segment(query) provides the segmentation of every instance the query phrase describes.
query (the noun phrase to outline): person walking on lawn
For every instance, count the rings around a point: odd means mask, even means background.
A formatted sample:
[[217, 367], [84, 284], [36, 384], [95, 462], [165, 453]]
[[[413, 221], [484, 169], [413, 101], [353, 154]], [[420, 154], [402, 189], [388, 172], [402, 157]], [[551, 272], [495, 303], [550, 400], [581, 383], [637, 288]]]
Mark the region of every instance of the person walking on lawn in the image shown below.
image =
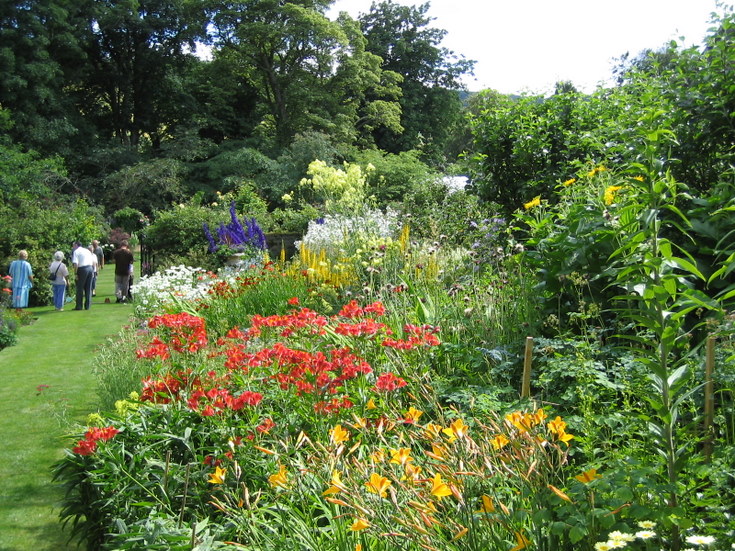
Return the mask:
[[115, 264], [115, 293], [117, 298], [116, 303], [127, 303], [128, 297], [131, 268], [134, 262], [134, 257], [128, 247], [128, 241], [123, 241], [118, 249], [114, 252], [112, 257]]
[[73, 266], [76, 271], [76, 305], [75, 310], [91, 309], [91, 301], [92, 285], [94, 273], [94, 263], [97, 261], [95, 255], [86, 247], [81, 246], [81, 242], [76, 242], [72, 260]]

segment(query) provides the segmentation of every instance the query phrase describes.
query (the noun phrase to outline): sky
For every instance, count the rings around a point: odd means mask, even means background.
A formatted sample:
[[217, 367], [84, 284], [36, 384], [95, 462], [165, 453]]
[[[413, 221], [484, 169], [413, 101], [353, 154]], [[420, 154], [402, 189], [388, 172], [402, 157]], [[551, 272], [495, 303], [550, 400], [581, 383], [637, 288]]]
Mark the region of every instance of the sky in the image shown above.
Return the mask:
[[[430, 0], [428, 15], [435, 19], [430, 26], [448, 31], [441, 46], [475, 61], [475, 76], [463, 80], [471, 92], [491, 88], [505, 94], [526, 93], [550, 93], [559, 80], [569, 80], [581, 91], [590, 92], [611, 78], [615, 61], [628, 51], [632, 58], [645, 49], [658, 49], [674, 40], [685, 46], [699, 45], [711, 26], [711, 12], [719, 12], [716, 0]], [[342, 10], [354, 17], [369, 11], [372, 0], [336, 0], [328, 15], [333, 19]], [[392, 0], [403, 5], [422, 5], [428, 0]]]

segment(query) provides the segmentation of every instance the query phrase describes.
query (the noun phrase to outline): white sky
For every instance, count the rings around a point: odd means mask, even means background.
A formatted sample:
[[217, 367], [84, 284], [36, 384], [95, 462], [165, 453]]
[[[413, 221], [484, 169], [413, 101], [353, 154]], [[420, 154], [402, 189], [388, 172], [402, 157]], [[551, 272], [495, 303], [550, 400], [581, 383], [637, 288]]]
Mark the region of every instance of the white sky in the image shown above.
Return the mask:
[[[716, 0], [430, 0], [429, 16], [435, 18], [430, 26], [448, 31], [442, 46], [475, 61], [475, 78], [469, 77], [465, 82], [471, 91], [493, 88], [503, 93], [535, 92], [544, 94], [551, 91], [558, 80], [571, 80], [579, 90], [590, 92], [599, 83], [611, 78], [614, 59], [629, 51], [632, 58], [646, 48], [658, 49], [672, 40], [687, 45], [699, 44], [710, 28], [710, 13], [717, 11]], [[332, 19], [341, 11], [347, 11], [353, 18], [369, 11], [372, 0], [336, 0], [329, 14]], [[422, 5], [426, 0], [393, 0], [402, 5]]]

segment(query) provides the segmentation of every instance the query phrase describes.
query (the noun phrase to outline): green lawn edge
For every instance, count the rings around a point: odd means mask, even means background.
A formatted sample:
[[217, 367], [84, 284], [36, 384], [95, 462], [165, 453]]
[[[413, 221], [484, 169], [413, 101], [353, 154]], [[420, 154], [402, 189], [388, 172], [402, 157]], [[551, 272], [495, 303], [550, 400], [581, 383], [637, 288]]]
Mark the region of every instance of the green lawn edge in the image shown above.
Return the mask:
[[[67, 304], [62, 312], [56, 312], [52, 306], [30, 308], [37, 321], [20, 329], [18, 344], [0, 351], [0, 371], [3, 383], [0, 398], [0, 479], [2, 483], [0, 494], [0, 551], [55, 551], [77, 548], [76, 544], [68, 542], [68, 532], [63, 531], [59, 518], [60, 502], [64, 492], [51, 481], [51, 465], [63, 456], [63, 449], [69, 445], [68, 433], [75, 423], [84, 423], [87, 415], [97, 409], [96, 381], [93, 372], [96, 350], [103, 343], [115, 338], [122, 326], [129, 321], [133, 306], [114, 303], [114, 270], [112, 266], [101, 271], [95, 296], [90, 310], [75, 311], [73, 302]], [[37, 266], [37, 274], [45, 274], [44, 270]]]

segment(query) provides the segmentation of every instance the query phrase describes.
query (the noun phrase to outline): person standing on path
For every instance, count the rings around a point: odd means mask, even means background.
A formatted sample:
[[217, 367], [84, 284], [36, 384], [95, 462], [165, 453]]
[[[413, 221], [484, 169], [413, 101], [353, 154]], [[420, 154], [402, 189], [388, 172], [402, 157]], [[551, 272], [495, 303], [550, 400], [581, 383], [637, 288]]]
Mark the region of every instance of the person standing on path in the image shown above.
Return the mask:
[[97, 258], [97, 268], [93, 281], [92, 292], [92, 296], [96, 296], [96, 285], [97, 279], [99, 272], [103, 269], [104, 265], [104, 251], [100, 245], [98, 240], [93, 240], [91, 245], [91, 249]]
[[68, 283], [67, 278], [69, 274], [68, 269], [64, 263], [64, 253], [61, 251], [56, 251], [53, 256], [54, 260], [49, 266], [50, 274], [56, 277], [52, 282], [53, 300], [56, 311], [63, 311], [63, 307], [65, 299], [66, 288]]
[[94, 265], [96, 258], [92, 252], [86, 247], [81, 246], [81, 242], [76, 242], [72, 260], [73, 265], [76, 272], [76, 305], [75, 310], [89, 309], [91, 308], [91, 296]]
[[31, 265], [27, 260], [28, 254], [26, 250], [20, 250], [18, 254], [18, 259], [12, 262], [9, 267], [9, 274], [12, 279], [11, 285], [12, 295], [12, 308], [28, 308], [29, 292], [33, 285], [33, 271]]
[[128, 247], [128, 241], [123, 241], [118, 249], [114, 252], [112, 257], [115, 263], [115, 293], [117, 298], [116, 303], [125, 303], [128, 299], [129, 284], [134, 258]]

